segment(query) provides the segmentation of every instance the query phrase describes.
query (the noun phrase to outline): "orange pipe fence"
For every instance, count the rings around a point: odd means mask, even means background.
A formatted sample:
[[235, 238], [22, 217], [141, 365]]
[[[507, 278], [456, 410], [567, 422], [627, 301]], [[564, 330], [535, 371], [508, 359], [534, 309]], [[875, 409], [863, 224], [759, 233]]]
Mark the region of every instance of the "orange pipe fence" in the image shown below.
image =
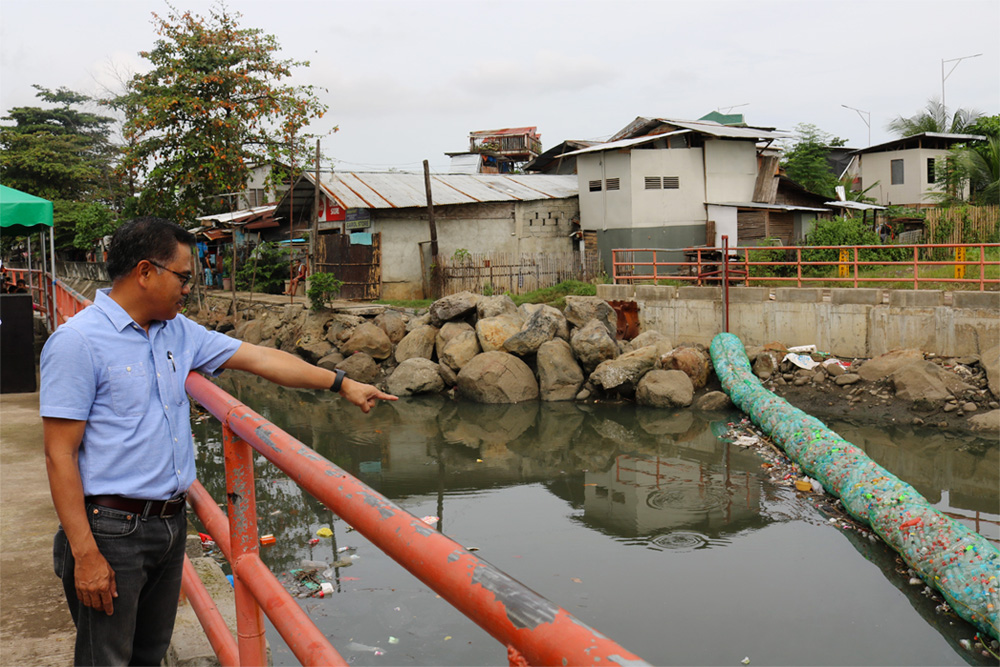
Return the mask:
[[[780, 246], [730, 247], [727, 252], [715, 247], [661, 248], [638, 248], [616, 249], [612, 251], [612, 273], [615, 284], [657, 283], [662, 280], [689, 282], [699, 285], [709, 282], [720, 282], [723, 271], [729, 275], [729, 280], [745, 284], [793, 283], [800, 288], [805, 283], [850, 283], [854, 288], [866, 283], [910, 283], [915, 290], [927, 284], [974, 285], [984, 292], [988, 285], [1000, 285], [1000, 276], [987, 278], [987, 267], [1000, 267], [1000, 260], [986, 260], [987, 250], [1000, 248], [998, 243], [978, 243], [974, 244], [914, 244], [847, 246]], [[912, 258], [904, 261], [866, 260], [861, 258], [864, 251], [912, 251]], [[862, 276], [859, 271], [864, 267], [892, 267], [913, 272], [911, 277], [881, 276]], [[795, 276], [750, 276], [752, 267], [795, 267]], [[832, 250], [841, 252], [841, 259], [833, 261], [817, 261], [803, 260], [803, 252]], [[955, 267], [955, 278], [920, 276], [920, 270], [937, 266]], [[837, 267], [841, 269], [838, 276], [809, 276], [803, 274], [803, 268]], [[941, 260], [921, 259], [920, 253], [930, 254], [935, 250], [950, 250], [956, 255], [955, 259]], [[753, 260], [754, 254], [776, 251], [795, 256], [780, 260]], [[978, 250], [979, 259], [965, 260], [966, 254], [971, 249]], [[965, 277], [967, 267], [978, 267], [978, 276]], [[686, 261], [678, 261], [681, 254]]]
[[[191, 372], [185, 384], [187, 392], [223, 423], [229, 517], [228, 521], [199, 483], [192, 487], [189, 498], [192, 507], [234, 568], [241, 664], [252, 664], [262, 653], [261, 606], [302, 664], [344, 664], [340, 657], [259, 558], [252, 469], [254, 452], [264, 456], [363, 535], [504, 645], [510, 664], [565, 665], [596, 665], [647, 664], [641, 659], [407, 512], [303, 444], [201, 376]], [[185, 590], [201, 584], [184, 578]]]

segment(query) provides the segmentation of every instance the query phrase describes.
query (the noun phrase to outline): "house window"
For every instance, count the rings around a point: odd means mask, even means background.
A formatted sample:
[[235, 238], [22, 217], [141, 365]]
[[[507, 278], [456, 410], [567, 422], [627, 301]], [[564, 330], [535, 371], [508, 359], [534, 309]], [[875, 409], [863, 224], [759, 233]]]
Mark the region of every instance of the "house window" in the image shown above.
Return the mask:
[[904, 184], [904, 174], [903, 159], [891, 160], [891, 184], [893, 185]]
[[606, 189], [609, 191], [616, 190], [620, 190], [620, 179], [616, 177], [614, 178], [610, 178], [606, 179]]
[[679, 177], [675, 176], [663, 176], [663, 189], [679, 189]]
[[647, 190], [656, 190], [661, 189], [661, 178], [658, 176], [647, 176], [644, 178], [645, 188]]
[[927, 158], [927, 183], [931, 184], [935, 183], [935, 158]]
[[591, 192], [602, 191], [602, 182], [599, 178], [598, 180], [589, 180], [589, 191]]

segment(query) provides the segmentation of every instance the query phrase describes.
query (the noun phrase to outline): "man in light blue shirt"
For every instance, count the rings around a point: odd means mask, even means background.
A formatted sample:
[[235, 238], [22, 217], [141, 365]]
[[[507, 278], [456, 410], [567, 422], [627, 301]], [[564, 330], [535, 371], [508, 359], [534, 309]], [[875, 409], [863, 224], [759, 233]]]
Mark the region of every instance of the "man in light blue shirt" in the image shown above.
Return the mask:
[[367, 413], [379, 399], [394, 400], [391, 396], [278, 350], [255, 346], [206, 329], [178, 314], [191, 287], [193, 236], [176, 224], [155, 218], [142, 218], [123, 223], [112, 239], [107, 262], [113, 287], [99, 292], [93, 305], [65, 323], [49, 339], [42, 353], [40, 411], [43, 418], [46, 461], [53, 500], [61, 525], [55, 539], [54, 560], [77, 628], [76, 665], [159, 664], [170, 641], [179, 592], [186, 534], [185, 495], [196, 474], [185, 379], [191, 369], [214, 375], [228, 368], [248, 371], [285, 386], [335, 390]]

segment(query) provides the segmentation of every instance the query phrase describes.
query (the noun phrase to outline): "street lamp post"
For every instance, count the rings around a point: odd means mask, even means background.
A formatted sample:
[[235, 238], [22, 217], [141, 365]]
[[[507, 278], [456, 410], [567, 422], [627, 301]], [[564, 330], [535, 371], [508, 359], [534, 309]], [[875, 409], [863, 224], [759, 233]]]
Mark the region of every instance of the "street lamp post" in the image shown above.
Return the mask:
[[850, 110], [856, 111], [866, 125], [868, 129], [868, 146], [871, 147], [871, 124], [870, 126], [871, 115], [870, 111], [865, 111], [851, 107], [847, 105], [842, 104], [841, 106]]
[[[945, 81], [951, 74], [962, 60], [981, 56], [982, 53], [977, 54], [946, 60], [942, 58], [941, 65], [941, 71], [942, 75], [941, 82], [942, 93], [941, 98], [941, 106], [947, 120], [947, 110], [945, 100]], [[954, 62], [954, 64], [947, 74], [945, 72], [945, 64], [950, 62]]]

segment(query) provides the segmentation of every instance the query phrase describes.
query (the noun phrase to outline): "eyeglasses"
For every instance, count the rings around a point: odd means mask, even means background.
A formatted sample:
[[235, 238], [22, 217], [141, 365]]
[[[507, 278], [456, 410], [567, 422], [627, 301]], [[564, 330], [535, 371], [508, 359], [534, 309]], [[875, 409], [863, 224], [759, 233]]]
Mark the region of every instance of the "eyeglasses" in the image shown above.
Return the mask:
[[193, 274], [183, 274], [172, 270], [152, 260], [147, 260], [149, 263], [158, 268], [172, 273], [180, 279], [182, 289], [191, 279]]

